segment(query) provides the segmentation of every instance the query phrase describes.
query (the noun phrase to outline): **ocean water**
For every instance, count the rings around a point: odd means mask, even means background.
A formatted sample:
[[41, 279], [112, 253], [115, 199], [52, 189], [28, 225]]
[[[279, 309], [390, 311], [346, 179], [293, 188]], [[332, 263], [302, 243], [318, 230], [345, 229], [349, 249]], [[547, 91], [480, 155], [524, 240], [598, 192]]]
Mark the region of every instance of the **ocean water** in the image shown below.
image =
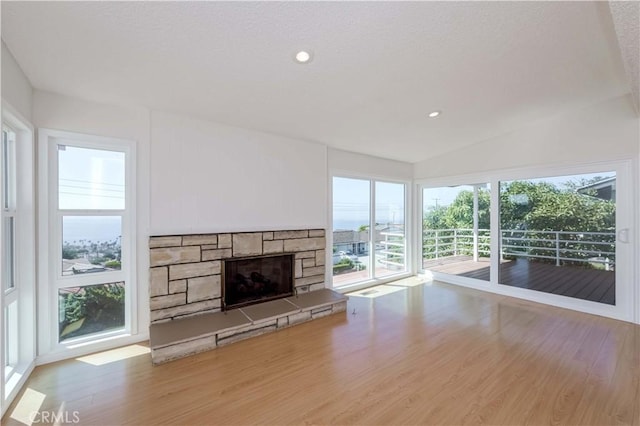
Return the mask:
[[[74, 242], [72, 241], [88, 240], [96, 242], [117, 240], [122, 234], [122, 226], [120, 217], [116, 216], [65, 216], [63, 219], [63, 241]], [[358, 230], [360, 226], [369, 224], [367, 219], [359, 220], [340, 220], [336, 219], [333, 223], [333, 229], [350, 230]]]
[[[369, 225], [368, 220], [333, 220], [333, 229], [348, 230], [358, 230], [361, 226], [365, 225]], [[402, 223], [401, 221], [397, 224]]]
[[359, 229], [363, 225], [368, 225], [369, 223], [367, 219], [361, 220], [339, 220], [337, 219], [333, 221], [333, 229], [348, 230], [355, 230]]
[[122, 229], [121, 218], [118, 216], [65, 216], [63, 219], [63, 242], [72, 242], [81, 240], [97, 242], [108, 242], [116, 240], [122, 235]]

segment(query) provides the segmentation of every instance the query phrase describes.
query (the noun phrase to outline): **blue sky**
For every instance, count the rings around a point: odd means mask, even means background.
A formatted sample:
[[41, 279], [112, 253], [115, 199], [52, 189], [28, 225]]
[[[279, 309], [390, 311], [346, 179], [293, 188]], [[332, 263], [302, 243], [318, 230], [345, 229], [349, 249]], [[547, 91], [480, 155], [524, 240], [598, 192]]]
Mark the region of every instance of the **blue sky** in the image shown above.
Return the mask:
[[[122, 210], [125, 206], [125, 154], [120, 152], [82, 148], [66, 145], [61, 145], [58, 150], [59, 198], [59, 208], [67, 210]], [[71, 214], [63, 216], [63, 241], [71, 242], [80, 240], [103, 241], [113, 241], [122, 235], [121, 216], [80, 216]]]
[[[334, 223], [355, 223], [368, 224], [370, 211], [370, 184], [368, 180], [334, 177], [333, 182], [333, 217]], [[375, 182], [376, 208], [376, 223], [404, 223], [404, 197], [405, 185], [399, 183]]]

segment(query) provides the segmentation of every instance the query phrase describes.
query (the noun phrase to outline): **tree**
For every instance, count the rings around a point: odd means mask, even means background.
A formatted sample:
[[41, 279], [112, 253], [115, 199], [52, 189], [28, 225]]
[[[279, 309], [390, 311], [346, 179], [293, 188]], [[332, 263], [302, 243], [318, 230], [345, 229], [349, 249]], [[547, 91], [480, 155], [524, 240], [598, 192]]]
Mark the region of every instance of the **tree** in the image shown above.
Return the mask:
[[615, 202], [603, 200], [576, 193], [569, 184], [567, 189], [561, 190], [548, 183], [534, 183], [526, 181], [514, 181], [501, 187], [500, 198], [500, 216], [502, 229], [523, 229], [541, 231], [552, 231], [598, 232], [609, 231], [615, 228]]
[[423, 227], [425, 230], [430, 229], [442, 229], [447, 227], [444, 218], [447, 212], [448, 207], [444, 206], [431, 206], [428, 211], [424, 213], [423, 222]]
[[64, 244], [62, 250], [62, 258], [68, 260], [72, 259], [76, 259], [78, 256], [78, 250], [74, 248], [67, 244]]
[[[473, 191], [463, 190], [457, 196], [447, 210], [444, 216], [444, 221], [447, 227], [455, 229], [460, 228], [473, 228], [473, 202], [474, 196]], [[484, 189], [478, 189], [478, 227], [481, 229], [489, 229], [490, 225], [490, 194], [488, 190]]]
[[[424, 229], [468, 229], [473, 228], [473, 191], [465, 190], [459, 192], [453, 202], [448, 206], [433, 206], [424, 214], [423, 221]], [[490, 225], [490, 194], [488, 190], [484, 189], [478, 189], [478, 225], [480, 229], [489, 229]]]
[[[536, 239], [538, 248], [530, 248], [528, 240], [522, 239], [523, 250], [533, 254], [555, 256], [555, 236], [548, 231], [566, 231], [572, 234], [563, 234], [562, 239], [576, 241], [565, 244], [565, 248], [573, 250], [574, 256], [586, 258], [603, 249], [604, 245], [595, 243], [589, 235], [580, 235], [586, 232], [610, 232], [615, 229], [615, 202], [600, 199], [577, 192], [578, 188], [598, 181], [603, 178], [566, 182], [561, 188], [547, 182], [515, 181], [500, 185], [500, 225], [502, 230], [513, 230], [509, 236], [516, 239], [510, 243], [518, 245], [524, 235], [523, 231], [528, 231], [525, 238]], [[459, 240], [460, 230], [473, 228], [473, 191], [460, 191], [450, 206], [439, 206], [431, 207], [424, 213], [423, 224], [425, 230], [440, 230], [438, 236], [439, 254], [447, 256], [454, 253], [454, 238]], [[478, 195], [478, 224], [480, 229], [490, 229], [490, 195], [488, 190], [480, 189]], [[425, 258], [435, 255], [436, 233], [425, 234], [423, 243]], [[456, 238], [454, 231], [443, 231], [447, 229], [458, 230]], [[458, 253], [462, 252], [459, 243]], [[603, 237], [598, 235], [600, 243]], [[489, 244], [487, 240], [480, 244]]]

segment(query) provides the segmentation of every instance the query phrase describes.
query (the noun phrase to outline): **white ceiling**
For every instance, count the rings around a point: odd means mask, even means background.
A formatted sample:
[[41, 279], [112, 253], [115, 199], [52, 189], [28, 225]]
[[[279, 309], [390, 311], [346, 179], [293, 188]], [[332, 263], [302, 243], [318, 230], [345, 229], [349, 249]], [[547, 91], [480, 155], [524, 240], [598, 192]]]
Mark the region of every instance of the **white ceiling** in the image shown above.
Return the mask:
[[[411, 162], [422, 160], [522, 127], [528, 123], [630, 92], [607, 3], [592, 2], [197, 2], [2, 2], [2, 37], [35, 88], [99, 102], [142, 106], [205, 118], [232, 125], [323, 143], [340, 149]], [[296, 50], [311, 49], [315, 59], [303, 66], [292, 61]], [[440, 119], [427, 119], [431, 110], [443, 110]]]

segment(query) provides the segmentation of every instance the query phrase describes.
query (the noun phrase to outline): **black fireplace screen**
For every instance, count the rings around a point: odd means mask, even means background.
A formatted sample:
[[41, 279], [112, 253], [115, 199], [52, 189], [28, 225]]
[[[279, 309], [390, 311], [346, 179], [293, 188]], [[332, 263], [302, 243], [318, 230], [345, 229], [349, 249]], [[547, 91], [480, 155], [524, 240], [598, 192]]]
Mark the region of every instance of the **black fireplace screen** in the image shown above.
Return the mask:
[[294, 255], [288, 253], [287, 255], [265, 256], [251, 258], [231, 259], [224, 260], [224, 273], [223, 292], [224, 304], [223, 309], [227, 310], [268, 300], [289, 296], [293, 294], [293, 275]]

